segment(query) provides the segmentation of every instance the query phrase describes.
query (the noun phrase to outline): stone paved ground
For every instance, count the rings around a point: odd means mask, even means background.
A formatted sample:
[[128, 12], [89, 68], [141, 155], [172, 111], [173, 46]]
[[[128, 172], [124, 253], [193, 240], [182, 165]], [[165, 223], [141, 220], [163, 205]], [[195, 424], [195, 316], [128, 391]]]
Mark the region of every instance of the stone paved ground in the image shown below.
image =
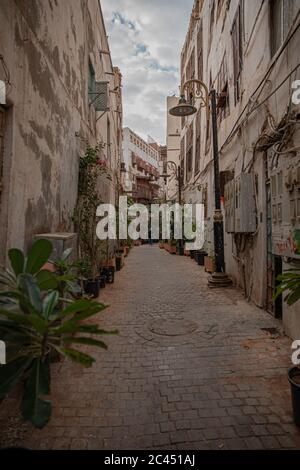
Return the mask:
[[[53, 416], [49, 425], [39, 432], [23, 425], [17, 433], [16, 443], [33, 448], [56, 449], [257, 449], [300, 448], [300, 434], [292, 422], [290, 395], [286, 372], [290, 364], [290, 340], [279, 333], [265, 329], [280, 328], [280, 323], [263, 311], [247, 303], [240, 292], [234, 289], [207, 290], [207, 274], [189, 258], [173, 256], [155, 246], [142, 246], [132, 251], [123, 270], [117, 274], [115, 285], [106, 287], [100, 298], [111, 305], [101, 316], [101, 323], [107, 327], [120, 329], [120, 336], [107, 338], [109, 351], [93, 351], [98, 360], [90, 370], [67, 362], [53, 365]], [[16, 420], [16, 397], [4, 401], [1, 407], [2, 425], [5, 420]], [[10, 442], [3, 431], [2, 446]]]

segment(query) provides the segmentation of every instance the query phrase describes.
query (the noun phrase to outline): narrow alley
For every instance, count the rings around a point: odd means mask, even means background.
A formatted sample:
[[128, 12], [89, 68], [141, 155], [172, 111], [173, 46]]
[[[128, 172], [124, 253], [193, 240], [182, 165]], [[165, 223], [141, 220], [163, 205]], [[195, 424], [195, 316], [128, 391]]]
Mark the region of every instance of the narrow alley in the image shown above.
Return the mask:
[[[96, 319], [106, 329], [119, 329], [119, 335], [107, 337], [108, 351], [92, 349], [92, 354], [97, 360], [91, 369], [85, 369], [68, 361], [53, 365], [52, 397], [53, 403], [53, 414], [48, 426], [41, 430], [33, 430], [31, 426], [21, 423], [14, 444], [35, 449], [217, 449], [291, 449], [300, 445], [300, 434], [293, 423], [286, 372], [290, 362], [291, 340], [280, 333], [280, 323], [268, 314], [247, 302], [240, 291], [233, 288], [209, 290], [207, 286], [207, 273], [189, 258], [170, 255], [156, 246], [145, 245], [132, 249], [126, 265], [117, 277], [114, 285], [107, 286], [101, 293], [100, 301], [111, 305]], [[15, 419], [18, 408], [15, 397], [9, 397], [1, 410], [1, 420]], [[5, 435], [9, 440], [9, 426]], [[1, 445], [13, 443], [6, 441]]]

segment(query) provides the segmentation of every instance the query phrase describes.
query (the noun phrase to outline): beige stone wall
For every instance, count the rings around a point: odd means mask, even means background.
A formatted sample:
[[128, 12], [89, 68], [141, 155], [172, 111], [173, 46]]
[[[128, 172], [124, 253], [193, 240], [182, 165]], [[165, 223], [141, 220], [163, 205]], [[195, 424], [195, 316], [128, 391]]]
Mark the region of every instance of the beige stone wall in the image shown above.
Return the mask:
[[[120, 139], [121, 115], [116, 112], [122, 96], [110, 93], [110, 111], [106, 113], [96, 122], [98, 115], [88, 101], [88, 63], [90, 59], [95, 71], [96, 80], [108, 80], [112, 91], [118, 84], [119, 76], [114, 74], [110, 54], [100, 54], [101, 50], [109, 51], [103, 19], [98, 0], [51, 0], [47, 1], [27, 0], [2, 0], [0, 12], [0, 49], [10, 74], [11, 82], [7, 99], [7, 121], [4, 154], [4, 175], [0, 217], [1, 259], [10, 246], [26, 247], [30, 244], [35, 233], [66, 231], [72, 230], [71, 218], [77, 197], [78, 164], [80, 155], [85, 151], [82, 139], [88, 139], [93, 146], [99, 140], [107, 144], [107, 119], [111, 120], [111, 160], [108, 164], [114, 172], [117, 168], [121, 150]], [[114, 199], [114, 182], [102, 184], [105, 200]], [[0, 66], [0, 80], [4, 74]], [[107, 154], [107, 146], [103, 151]]]

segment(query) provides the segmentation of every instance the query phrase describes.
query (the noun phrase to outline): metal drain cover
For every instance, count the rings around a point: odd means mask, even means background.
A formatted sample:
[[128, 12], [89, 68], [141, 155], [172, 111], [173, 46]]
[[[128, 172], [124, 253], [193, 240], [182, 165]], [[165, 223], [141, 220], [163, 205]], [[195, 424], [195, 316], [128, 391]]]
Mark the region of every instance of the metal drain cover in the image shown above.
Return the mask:
[[152, 333], [163, 336], [178, 336], [190, 334], [196, 331], [198, 327], [197, 323], [183, 319], [177, 319], [167, 320], [163, 319], [161, 320], [157, 320], [152, 322], [147, 326]]

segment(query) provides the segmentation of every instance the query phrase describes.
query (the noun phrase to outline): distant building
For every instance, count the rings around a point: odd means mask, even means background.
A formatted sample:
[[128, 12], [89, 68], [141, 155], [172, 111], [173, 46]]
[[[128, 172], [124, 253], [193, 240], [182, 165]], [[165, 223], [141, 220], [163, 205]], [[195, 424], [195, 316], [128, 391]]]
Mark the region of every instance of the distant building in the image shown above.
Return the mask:
[[160, 145], [154, 142], [148, 143], [129, 128], [127, 127], [123, 129], [123, 171], [123, 179], [122, 184], [124, 192], [132, 196], [135, 202], [150, 203], [159, 197], [161, 184], [160, 179]]

